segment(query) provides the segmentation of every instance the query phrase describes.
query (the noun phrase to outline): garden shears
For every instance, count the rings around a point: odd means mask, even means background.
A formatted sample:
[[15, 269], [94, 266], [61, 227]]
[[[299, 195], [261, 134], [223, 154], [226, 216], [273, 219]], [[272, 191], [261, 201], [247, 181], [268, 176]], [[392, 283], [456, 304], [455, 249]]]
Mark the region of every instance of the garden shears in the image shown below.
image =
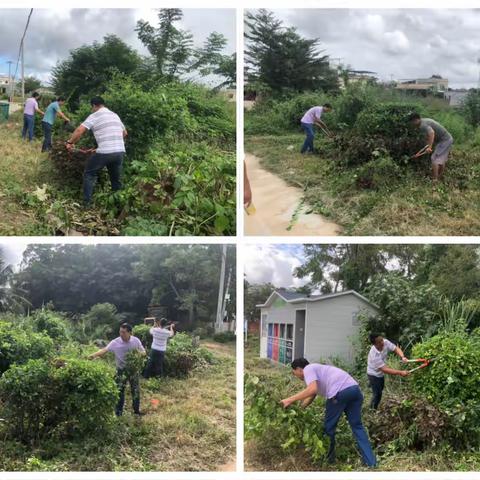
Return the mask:
[[427, 145], [417, 152], [417, 153], [410, 157], [412, 159], [414, 159], [424, 155], [429, 152], [427, 151], [432, 148], [429, 146], [431, 145]]
[[320, 129], [328, 138], [333, 139], [335, 135], [329, 130], [326, 128], [317, 123], [317, 125]]
[[406, 364], [407, 363], [420, 363], [420, 365], [408, 371], [410, 373], [411, 373], [420, 369], [422, 369], [428, 366], [432, 363], [438, 358], [436, 357], [429, 359], [423, 359], [423, 358], [407, 360]]

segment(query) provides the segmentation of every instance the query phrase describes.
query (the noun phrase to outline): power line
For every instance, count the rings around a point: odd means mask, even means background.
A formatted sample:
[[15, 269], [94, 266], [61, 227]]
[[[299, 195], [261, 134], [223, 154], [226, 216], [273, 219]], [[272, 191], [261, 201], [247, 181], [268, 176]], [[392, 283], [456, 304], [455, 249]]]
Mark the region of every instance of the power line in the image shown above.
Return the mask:
[[33, 8], [32, 8], [29, 13], [24, 31], [23, 35], [21, 39], [19, 49], [16, 66], [15, 71], [12, 82], [14, 83], [18, 71], [19, 61], [20, 63], [21, 54], [23, 47], [24, 40], [27, 32], [31, 17], [33, 13]]

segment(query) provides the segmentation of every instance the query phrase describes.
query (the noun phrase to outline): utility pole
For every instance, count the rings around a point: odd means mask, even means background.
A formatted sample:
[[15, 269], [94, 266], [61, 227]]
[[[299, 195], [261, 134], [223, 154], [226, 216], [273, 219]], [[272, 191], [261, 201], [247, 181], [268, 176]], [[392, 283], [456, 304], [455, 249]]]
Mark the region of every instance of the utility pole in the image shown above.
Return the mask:
[[227, 282], [224, 294], [222, 309], [221, 318], [222, 316], [222, 323], [224, 319], [225, 318], [226, 312], [227, 303], [229, 299], [229, 290], [231, 281], [232, 269], [233, 268], [230, 268], [228, 274]]
[[24, 67], [24, 41], [22, 38], [21, 51], [21, 58], [22, 68], [21, 72], [22, 80], [22, 106], [25, 102], [25, 86]]
[[8, 76], [8, 88], [9, 94], [8, 92], [9, 102], [13, 101], [12, 100], [12, 87], [11, 70], [11, 66], [13, 62], [14, 61], [7, 61], [8, 67], [9, 65]]
[[227, 246], [225, 243], [222, 247], [221, 272], [220, 271], [219, 288], [217, 306], [217, 311], [215, 325], [215, 332], [222, 332], [223, 322], [222, 314], [223, 308], [224, 292], [225, 276], [226, 262], [227, 250]]

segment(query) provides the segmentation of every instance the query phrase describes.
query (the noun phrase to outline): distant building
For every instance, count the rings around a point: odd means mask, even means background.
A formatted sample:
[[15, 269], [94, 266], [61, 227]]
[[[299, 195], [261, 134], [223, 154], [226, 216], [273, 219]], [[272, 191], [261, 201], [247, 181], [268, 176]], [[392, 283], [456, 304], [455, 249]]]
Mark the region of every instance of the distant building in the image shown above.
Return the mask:
[[339, 83], [340, 89], [344, 89], [347, 83], [376, 83], [378, 79], [377, 78], [377, 73], [375, 72], [364, 70], [347, 70], [346, 72], [342, 72], [339, 68]]
[[430, 93], [431, 94], [444, 94], [448, 89], [448, 79], [444, 79], [439, 75], [433, 75], [429, 78], [422, 78], [400, 81], [396, 86], [396, 90], [416, 92], [420, 94], [425, 96]]
[[0, 75], [0, 94], [2, 94], [2, 95], [7, 93], [9, 86], [9, 77]]
[[465, 89], [459, 89], [457, 90], [450, 90], [446, 92], [445, 93], [445, 98], [448, 102], [451, 107], [458, 107], [462, 105], [467, 95], [468, 95], [469, 91]]

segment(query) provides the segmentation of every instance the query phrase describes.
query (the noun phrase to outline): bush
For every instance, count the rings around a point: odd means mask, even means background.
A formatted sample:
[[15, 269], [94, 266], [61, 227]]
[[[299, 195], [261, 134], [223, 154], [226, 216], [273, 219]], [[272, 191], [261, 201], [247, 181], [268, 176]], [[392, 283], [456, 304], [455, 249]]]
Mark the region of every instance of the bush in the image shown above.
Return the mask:
[[152, 326], [144, 324], [140, 324], [133, 327], [133, 335], [136, 336], [140, 340], [142, 344], [146, 349], [150, 348], [152, 341], [152, 335], [150, 334], [150, 330]]
[[[275, 379], [271, 378], [246, 375], [245, 380], [245, 439], [257, 438], [261, 444], [268, 445], [270, 454], [276, 450], [293, 453], [298, 447], [303, 447], [309, 454], [313, 463], [322, 463], [329, 442], [322, 436], [320, 427], [323, 423], [323, 412], [314, 406], [304, 409], [294, 404], [285, 411], [278, 402], [294, 390], [295, 386], [292, 380], [281, 377]], [[298, 390], [298, 383], [295, 389]]]
[[84, 360], [58, 359], [54, 362], [45, 359], [29, 360], [25, 365], [13, 365], [0, 379], [1, 416], [6, 420], [6, 428], [9, 435], [24, 442], [35, 443], [44, 438], [53, 436], [58, 439], [67, 437], [97, 434], [108, 428], [114, 417], [114, 408], [118, 398], [118, 391], [110, 368], [100, 361], [96, 363]]
[[420, 394], [425, 396], [428, 400], [440, 405], [451, 405], [457, 403], [465, 403], [471, 400], [478, 400], [480, 396], [480, 357], [478, 353], [478, 344], [465, 334], [441, 333], [426, 341], [415, 345], [411, 354], [417, 358], [437, 358], [434, 362], [419, 374], [412, 376], [412, 387]]
[[78, 324], [77, 333], [77, 337], [79, 341], [86, 342], [92, 340], [92, 339], [109, 338], [116, 334], [121, 324], [125, 319], [125, 315], [121, 313], [118, 313], [116, 306], [110, 303], [100, 303], [92, 306], [87, 313], [82, 315]]
[[236, 341], [236, 336], [234, 332], [220, 332], [213, 335], [213, 340], [220, 343], [225, 343], [232, 342]]
[[357, 186], [363, 189], [383, 189], [388, 187], [395, 183], [397, 177], [400, 173], [400, 166], [392, 160], [389, 155], [377, 150], [373, 152], [373, 159], [365, 163], [358, 168], [356, 181]]
[[366, 292], [368, 299], [378, 306], [380, 311], [377, 316], [369, 318], [367, 325], [368, 330], [383, 333], [392, 341], [397, 341], [405, 348], [423, 336], [430, 336], [436, 332], [437, 325], [434, 320], [438, 314], [441, 303], [441, 296], [436, 287], [431, 284], [416, 285], [413, 281], [395, 273], [382, 274], [374, 277]]
[[185, 333], [178, 333], [170, 340], [165, 357], [165, 371], [168, 376], [177, 377], [185, 377], [195, 368], [204, 366], [213, 361], [213, 356], [209, 351], [195, 344], [192, 337]]
[[43, 333], [57, 342], [63, 342], [68, 340], [68, 324], [62, 316], [47, 309], [42, 309], [35, 312], [32, 316], [32, 323], [34, 330], [40, 333]]
[[[371, 439], [375, 446], [382, 451], [386, 450], [387, 444], [393, 443], [398, 450], [412, 449], [421, 450], [437, 446], [446, 440], [449, 434], [450, 425], [448, 415], [439, 408], [423, 398], [418, 396], [396, 392], [394, 396], [389, 395], [384, 397], [377, 412], [366, 416], [365, 422]], [[388, 444], [388, 449], [393, 448]]]
[[205, 327], [197, 327], [192, 333], [193, 337], [198, 337], [201, 339], [212, 337], [214, 335], [215, 331], [214, 327], [210, 325], [209, 325]]
[[108, 429], [114, 418], [114, 411], [118, 398], [118, 390], [110, 367], [103, 362], [95, 362], [78, 359], [57, 360], [52, 369], [53, 381], [56, 386], [59, 398], [58, 416], [61, 427], [60, 431], [64, 434], [70, 436], [76, 435], [80, 436], [97, 434]]
[[385, 151], [396, 163], [409, 163], [409, 157], [416, 153], [425, 143], [419, 131], [412, 126], [408, 120], [408, 114], [417, 109], [417, 104], [379, 103], [359, 113], [354, 128], [336, 138], [336, 144], [341, 153], [341, 160], [347, 164], [359, 164], [373, 160], [376, 151]]
[[0, 376], [14, 364], [22, 364], [27, 362], [31, 359], [47, 358], [53, 354], [54, 346], [52, 339], [43, 333], [35, 333], [16, 325], [6, 322], [0, 322]]
[[[151, 218], [157, 218], [165, 227], [163, 234], [206, 234], [225, 235], [235, 230], [235, 199], [236, 185], [235, 180], [236, 170], [234, 154], [228, 154], [204, 143], [198, 143], [194, 146], [188, 142], [157, 143], [142, 161], [132, 162], [132, 173], [135, 177], [137, 185], [134, 189], [124, 190], [122, 194], [131, 214], [146, 215]], [[138, 230], [136, 234], [150, 234]], [[136, 233], [128, 229], [129, 234]], [[170, 230], [174, 225], [176, 230]]]

